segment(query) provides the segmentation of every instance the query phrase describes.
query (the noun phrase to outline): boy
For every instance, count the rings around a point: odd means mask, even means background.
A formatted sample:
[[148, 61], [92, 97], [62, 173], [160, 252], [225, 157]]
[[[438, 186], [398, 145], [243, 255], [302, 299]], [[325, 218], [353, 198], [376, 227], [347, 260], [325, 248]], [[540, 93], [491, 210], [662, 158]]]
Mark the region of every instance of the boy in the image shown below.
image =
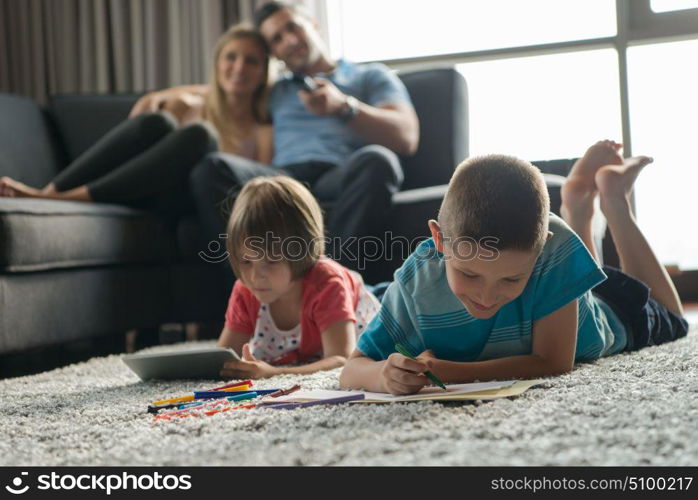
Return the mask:
[[[652, 159], [644, 156], [624, 160], [619, 154], [621, 144], [602, 140], [591, 147], [573, 167], [562, 191], [562, 219], [549, 213], [549, 198], [541, 173], [528, 162], [498, 154], [466, 160], [455, 170], [437, 220], [429, 221], [432, 238], [422, 243], [401, 267], [383, 299], [380, 312], [364, 332], [340, 377], [341, 387], [398, 394], [413, 393], [430, 382], [422, 373], [429, 370], [446, 383], [547, 376], [570, 372], [575, 361], [587, 360], [670, 341], [686, 335], [687, 329], [677, 291], [636, 224], [628, 198], [637, 175]], [[594, 251], [591, 226], [597, 194], [620, 257], [622, 271], [607, 267], [600, 270]], [[401, 343], [418, 356], [416, 362], [395, 352], [394, 344]]]

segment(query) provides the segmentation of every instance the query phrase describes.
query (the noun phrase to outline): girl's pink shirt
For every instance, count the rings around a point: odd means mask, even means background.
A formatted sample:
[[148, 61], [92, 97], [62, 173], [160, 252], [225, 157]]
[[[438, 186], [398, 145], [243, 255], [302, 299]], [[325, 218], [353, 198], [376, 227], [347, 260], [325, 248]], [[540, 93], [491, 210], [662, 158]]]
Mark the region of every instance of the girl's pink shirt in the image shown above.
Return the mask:
[[[340, 321], [356, 321], [355, 313], [363, 283], [360, 275], [349, 270], [333, 260], [323, 256], [303, 277], [303, 290], [301, 318], [301, 341], [298, 349], [275, 361], [274, 364], [285, 364], [297, 362], [306, 362], [322, 353], [322, 339], [321, 334], [333, 324]], [[237, 279], [232, 291], [225, 316], [225, 328], [253, 336], [261, 305], [259, 301], [254, 295], [241, 281]]]

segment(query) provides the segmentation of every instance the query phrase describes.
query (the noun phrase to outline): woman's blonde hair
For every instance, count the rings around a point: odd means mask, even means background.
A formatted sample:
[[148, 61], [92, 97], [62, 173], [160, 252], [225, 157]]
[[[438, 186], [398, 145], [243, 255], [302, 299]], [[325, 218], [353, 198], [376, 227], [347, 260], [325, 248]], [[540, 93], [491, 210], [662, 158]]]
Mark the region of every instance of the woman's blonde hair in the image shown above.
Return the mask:
[[249, 249], [254, 259], [283, 260], [290, 264], [293, 279], [298, 279], [311, 269], [324, 253], [325, 245], [322, 212], [316, 200], [307, 188], [299, 182], [288, 176], [275, 176], [271, 177], [257, 177], [247, 182], [239, 194], [234, 204], [227, 228], [227, 247], [231, 266], [235, 274], [241, 277], [239, 265], [244, 251]]
[[265, 71], [263, 81], [253, 94], [253, 115], [258, 123], [265, 123], [269, 122], [267, 110], [267, 98], [270, 76], [270, 53], [268, 45], [262, 35], [249, 24], [239, 24], [231, 27], [219, 38], [213, 52], [212, 68], [209, 80], [209, 86], [211, 90], [206, 96], [205, 103], [205, 118], [214, 125], [218, 132], [221, 150], [226, 152], [235, 153], [239, 151], [241, 143], [245, 138], [243, 132], [233, 119], [226, 101], [226, 96], [218, 81], [218, 62], [223, 48], [231, 41], [241, 39], [251, 40], [261, 48], [264, 55], [263, 66]]

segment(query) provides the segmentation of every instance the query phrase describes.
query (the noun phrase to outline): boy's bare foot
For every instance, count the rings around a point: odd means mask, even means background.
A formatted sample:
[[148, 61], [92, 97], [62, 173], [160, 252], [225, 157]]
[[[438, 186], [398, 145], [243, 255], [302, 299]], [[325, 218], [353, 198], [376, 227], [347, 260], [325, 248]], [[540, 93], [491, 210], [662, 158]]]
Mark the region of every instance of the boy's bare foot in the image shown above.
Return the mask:
[[602, 140], [589, 147], [583, 156], [573, 166], [561, 189], [561, 196], [562, 200], [561, 213], [563, 217], [570, 225], [579, 227], [586, 226], [594, 215], [594, 203], [597, 192], [597, 187], [594, 175], [605, 166], [623, 165], [623, 159], [620, 154], [621, 144], [610, 140]]
[[573, 227], [590, 223], [594, 213], [594, 204], [597, 192], [595, 188], [589, 186], [588, 182], [584, 179], [578, 178], [567, 178], [561, 189], [561, 214], [564, 220]]
[[638, 175], [644, 167], [654, 160], [646, 156], [639, 156], [625, 159], [623, 165], [608, 165], [601, 168], [595, 175], [595, 181], [601, 197], [601, 206], [615, 201], [619, 201], [627, 203], [631, 192]]
[[622, 148], [622, 144], [609, 140], [602, 140], [589, 147], [583, 156], [573, 166], [568, 177], [579, 177], [585, 179], [590, 185], [594, 185], [594, 176], [601, 167], [608, 165], [623, 165], [623, 159], [619, 152]]
[[43, 198], [44, 196], [41, 190], [34, 188], [8, 177], [2, 177], [0, 180], [0, 196], [8, 197], [39, 198]]

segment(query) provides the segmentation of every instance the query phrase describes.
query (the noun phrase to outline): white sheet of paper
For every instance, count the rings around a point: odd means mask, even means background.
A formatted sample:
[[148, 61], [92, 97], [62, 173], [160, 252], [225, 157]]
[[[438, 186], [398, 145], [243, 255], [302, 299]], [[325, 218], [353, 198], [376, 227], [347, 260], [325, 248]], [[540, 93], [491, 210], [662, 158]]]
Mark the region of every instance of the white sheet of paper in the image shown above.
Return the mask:
[[425, 387], [416, 394], [406, 395], [394, 395], [383, 393], [378, 393], [359, 391], [311, 390], [300, 390], [288, 395], [268, 399], [269, 402], [300, 402], [334, 398], [344, 396], [351, 394], [363, 393], [365, 397], [364, 401], [397, 402], [434, 398], [438, 398], [491, 390], [503, 388], [512, 386], [516, 381], [511, 380], [509, 381], [498, 381], [478, 383], [460, 384], [446, 384], [447, 390], [436, 387]]
[[516, 382], [512, 380], [510, 381], [498, 381], [478, 383], [460, 384], [446, 384], [446, 391], [438, 387], [429, 386], [422, 389], [417, 393], [409, 395], [394, 395], [383, 393], [379, 393], [365, 392], [365, 400], [392, 402], [398, 402], [424, 399], [425, 396], [442, 397], [458, 395], [497, 389], [509, 387]]

